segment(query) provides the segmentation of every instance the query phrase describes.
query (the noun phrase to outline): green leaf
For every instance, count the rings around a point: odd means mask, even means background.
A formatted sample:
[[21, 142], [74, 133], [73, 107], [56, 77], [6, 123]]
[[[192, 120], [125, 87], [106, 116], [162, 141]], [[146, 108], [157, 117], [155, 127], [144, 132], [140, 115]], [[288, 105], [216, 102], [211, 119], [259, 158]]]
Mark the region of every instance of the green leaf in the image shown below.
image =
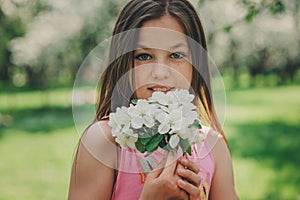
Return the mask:
[[163, 149], [167, 146], [167, 143], [164, 139], [160, 141], [159, 146], [160, 147]]
[[281, 1], [277, 0], [278, 1], [273, 2], [269, 7], [270, 12], [273, 14], [281, 13], [285, 11], [285, 7], [283, 3]]
[[138, 101], [137, 99], [132, 99], [131, 102], [132, 104], [136, 105]]
[[139, 139], [143, 145], [147, 145], [152, 139], [153, 136], [147, 135], [149, 134], [144, 134], [143, 137], [139, 137]]
[[173, 151], [174, 150], [170, 145], [169, 143], [165, 143], [167, 144], [161, 148], [167, 151]]
[[181, 140], [179, 144], [183, 151], [183, 152], [187, 152], [190, 156], [192, 152], [191, 146], [186, 138], [185, 140]]
[[259, 13], [259, 10], [256, 6], [252, 5], [248, 8], [247, 13], [247, 14], [245, 18], [248, 23], [252, 22], [254, 17]]
[[144, 153], [146, 150], [145, 146], [141, 141], [139, 138], [135, 144], [136, 148], [142, 153]]
[[185, 151], [190, 155], [192, 155], [192, 150], [190, 145], [189, 148]]
[[229, 33], [233, 27], [231, 24], [229, 24], [223, 27], [224, 32]]
[[159, 144], [161, 141], [162, 140], [164, 139], [164, 136], [160, 134], [157, 134], [153, 136], [150, 142], [147, 143], [146, 148], [146, 149], [148, 153], [152, 153], [154, 151], [158, 148]]
[[193, 124], [197, 129], [201, 129], [202, 127], [199, 121], [200, 120], [194, 120]]
[[183, 139], [185, 140], [181, 139], [179, 143], [180, 147], [182, 148], [183, 152], [186, 152], [188, 148], [189, 150], [190, 146], [190, 145], [187, 139]]

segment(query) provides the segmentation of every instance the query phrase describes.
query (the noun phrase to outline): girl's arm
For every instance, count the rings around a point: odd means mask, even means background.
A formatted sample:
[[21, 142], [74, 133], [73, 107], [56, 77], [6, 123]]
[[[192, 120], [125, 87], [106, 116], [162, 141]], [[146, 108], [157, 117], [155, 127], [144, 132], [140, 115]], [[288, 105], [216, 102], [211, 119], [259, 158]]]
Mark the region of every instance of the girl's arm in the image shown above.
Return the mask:
[[232, 162], [229, 150], [223, 138], [222, 137], [218, 137], [216, 143], [213, 148], [212, 153], [215, 160], [215, 171], [213, 179], [209, 196], [209, 199], [218, 200], [228, 199], [233, 200], [237, 200], [239, 199], [235, 189], [233, 171]]
[[71, 175], [68, 200], [77, 200], [87, 199], [91, 200], [106, 199], [110, 199], [111, 197], [114, 180], [115, 172], [113, 166], [115, 165], [116, 155], [116, 148], [110, 133], [110, 130], [105, 122], [97, 122], [88, 129], [83, 136], [79, 145], [77, 154], [74, 160]]

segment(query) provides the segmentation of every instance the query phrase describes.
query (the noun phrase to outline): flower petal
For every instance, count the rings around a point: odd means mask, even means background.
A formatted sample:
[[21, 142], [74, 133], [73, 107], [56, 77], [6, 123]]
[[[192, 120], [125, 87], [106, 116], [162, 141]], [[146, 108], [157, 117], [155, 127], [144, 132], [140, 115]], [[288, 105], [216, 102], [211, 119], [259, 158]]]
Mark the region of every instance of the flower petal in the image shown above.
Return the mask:
[[167, 114], [164, 112], [160, 112], [156, 115], [156, 119], [161, 123], [164, 123], [165, 122], [167, 118]]
[[143, 123], [142, 118], [140, 117], [134, 117], [131, 121], [131, 125], [134, 129], [138, 129], [142, 127]]
[[171, 148], [175, 148], [178, 144], [180, 139], [177, 134], [173, 134], [175, 135], [172, 135], [169, 141], [169, 143], [171, 147]]
[[151, 116], [147, 115], [143, 117], [143, 124], [145, 124], [148, 128], [152, 128], [154, 125], [154, 120]]
[[160, 124], [158, 128], [158, 132], [161, 134], [163, 134], [167, 133], [170, 129], [170, 124], [164, 123], [162, 124]]

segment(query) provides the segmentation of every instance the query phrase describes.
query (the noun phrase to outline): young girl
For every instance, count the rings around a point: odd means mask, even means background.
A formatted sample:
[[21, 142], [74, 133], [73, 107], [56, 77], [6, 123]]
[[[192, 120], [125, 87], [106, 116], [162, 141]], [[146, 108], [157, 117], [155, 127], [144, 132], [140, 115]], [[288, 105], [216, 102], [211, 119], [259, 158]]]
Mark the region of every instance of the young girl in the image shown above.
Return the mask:
[[[233, 200], [238, 198], [235, 190], [231, 159], [230, 154], [225, 137], [216, 115], [210, 91], [210, 77], [206, 53], [206, 40], [200, 20], [193, 6], [186, 0], [131, 0], [124, 8], [120, 14], [114, 29], [109, 54], [109, 63], [102, 74], [99, 84], [99, 95], [95, 122], [88, 127], [81, 139], [74, 162], [71, 177], [69, 195], [70, 200], [81, 199], [162, 199], [228, 199]], [[192, 156], [178, 156], [159, 150], [153, 153], [152, 160], [145, 161], [144, 155], [135, 150], [119, 148], [112, 136], [111, 128], [108, 124], [108, 117], [110, 113], [115, 111], [117, 107], [128, 106], [131, 99], [145, 99], [150, 97], [154, 91], [160, 91], [167, 92], [176, 89], [186, 89], [195, 94], [195, 103], [198, 109], [200, 119], [211, 127], [205, 127], [200, 131], [207, 136], [202, 147], [196, 145], [192, 146]]]

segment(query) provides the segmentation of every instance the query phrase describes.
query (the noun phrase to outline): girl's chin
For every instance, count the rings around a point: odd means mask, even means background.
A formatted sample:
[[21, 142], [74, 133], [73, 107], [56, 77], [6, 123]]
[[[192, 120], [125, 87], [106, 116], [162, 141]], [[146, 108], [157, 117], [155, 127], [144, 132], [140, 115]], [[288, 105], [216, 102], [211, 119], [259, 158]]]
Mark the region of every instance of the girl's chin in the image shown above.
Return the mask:
[[147, 99], [151, 97], [153, 93], [154, 92], [151, 92], [147, 90], [145, 91], [141, 92], [143, 91], [137, 91], [136, 94], [138, 99]]

